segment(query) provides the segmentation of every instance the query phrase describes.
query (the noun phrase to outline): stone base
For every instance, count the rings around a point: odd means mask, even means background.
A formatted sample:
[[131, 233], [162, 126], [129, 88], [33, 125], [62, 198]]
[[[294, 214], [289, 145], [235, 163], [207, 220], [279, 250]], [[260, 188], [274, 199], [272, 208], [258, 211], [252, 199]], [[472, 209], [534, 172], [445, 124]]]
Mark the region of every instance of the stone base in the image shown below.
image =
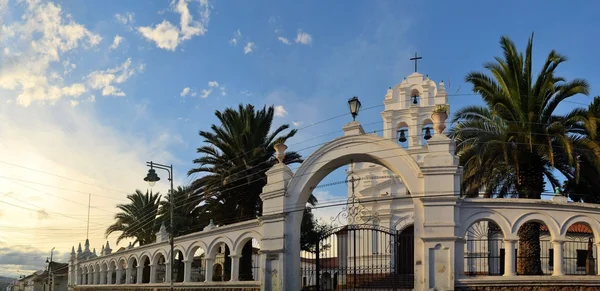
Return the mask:
[[459, 287], [454, 290], [457, 291], [492, 291], [545, 291], [592, 291], [599, 290], [599, 286], [539, 286], [535, 287], [531, 286], [521, 286], [503, 287], [495, 286], [489, 287], [478, 286], [474, 287]]
[[[143, 291], [147, 290], [156, 291], [170, 291], [170, 287], [159, 287], [161, 288], [153, 287], [142, 287], [144, 286], [136, 287], [124, 287], [112, 286], [110, 287], [77, 287], [73, 290], [78, 291], [112, 291], [116, 290], [121, 291]], [[260, 288], [250, 287], [247, 288], [243, 287], [229, 287], [221, 286], [223, 287], [216, 286], [206, 287], [174, 287], [173, 291], [193, 291], [197, 290], [206, 291], [260, 291]]]

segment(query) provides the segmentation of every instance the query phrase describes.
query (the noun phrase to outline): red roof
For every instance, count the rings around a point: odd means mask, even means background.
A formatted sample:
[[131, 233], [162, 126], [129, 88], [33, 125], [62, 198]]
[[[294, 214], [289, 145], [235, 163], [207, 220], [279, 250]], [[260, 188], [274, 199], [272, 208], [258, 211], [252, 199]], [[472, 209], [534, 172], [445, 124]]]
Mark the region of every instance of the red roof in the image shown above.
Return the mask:
[[[583, 223], [576, 223], [572, 225], [568, 228], [567, 232], [577, 233], [584, 234], [593, 234], [592, 230], [585, 224]], [[540, 231], [543, 232], [548, 232], [548, 228], [547, 226], [542, 224], [540, 227]]]

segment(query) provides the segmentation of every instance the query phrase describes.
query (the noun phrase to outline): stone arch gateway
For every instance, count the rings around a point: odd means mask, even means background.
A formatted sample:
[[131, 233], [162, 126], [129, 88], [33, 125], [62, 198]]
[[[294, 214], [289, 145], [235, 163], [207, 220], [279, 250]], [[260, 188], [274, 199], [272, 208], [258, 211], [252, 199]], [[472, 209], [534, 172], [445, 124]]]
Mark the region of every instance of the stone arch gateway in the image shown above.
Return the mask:
[[[414, 251], [415, 289], [420, 290], [428, 284], [429, 270], [424, 269], [422, 262], [430, 259], [430, 248], [435, 250], [433, 258], [449, 258], [454, 256], [435, 252], [449, 252], [454, 250], [454, 241], [449, 241], [441, 247], [430, 246], [425, 233], [445, 232], [451, 238], [456, 238], [453, 225], [446, 223], [453, 220], [454, 207], [459, 195], [460, 170], [457, 159], [453, 155], [453, 142], [443, 135], [439, 134], [431, 140], [426, 151], [412, 153], [402, 148], [392, 140], [365, 133], [360, 123], [353, 121], [344, 126], [344, 136], [333, 140], [326, 144], [310, 155], [294, 174], [286, 165], [279, 163], [267, 172], [267, 183], [261, 195], [264, 210], [262, 219], [264, 228], [282, 230], [278, 233], [263, 234], [261, 251], [267, 255], [264, 268], [272, 276], [265, 279], [273, 290], [299, 290], [301, 285], [301, 277], [294, 275], [300, 273], [300, 226], [304, 208], [313, 187], [331, 172], [351, 161], [373, 163], [387, 168], [402, 179], [415, 202]], [[435, 226], [426, 232], [423, 219], [428, 203], [439, 200], [444, 201], [442, 206], [437, 205], [432, 210], [442, 226]], [[441, 261], [444, 276], [447, 280], [436, 279], [431, 288], [450, 286], [453, 279], [453, 265], [447, 259]]]

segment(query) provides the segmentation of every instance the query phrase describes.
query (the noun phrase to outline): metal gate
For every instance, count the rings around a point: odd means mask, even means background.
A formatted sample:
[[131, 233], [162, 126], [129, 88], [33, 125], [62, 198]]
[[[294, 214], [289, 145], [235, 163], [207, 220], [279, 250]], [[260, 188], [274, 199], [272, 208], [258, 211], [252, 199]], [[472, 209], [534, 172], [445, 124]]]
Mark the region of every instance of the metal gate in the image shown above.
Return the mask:
[[320, 291], [337, 290], [412, 290], [414, 283], [414, 229], [410, 227], [401, 232], [374, 225], [360, 224], [358, 225], [348, 225], [336, 228], [330, 231], [316, 241], [311, 252], [303, 251], [301, 255], [301, 277], [302, 290], [316, 290]]

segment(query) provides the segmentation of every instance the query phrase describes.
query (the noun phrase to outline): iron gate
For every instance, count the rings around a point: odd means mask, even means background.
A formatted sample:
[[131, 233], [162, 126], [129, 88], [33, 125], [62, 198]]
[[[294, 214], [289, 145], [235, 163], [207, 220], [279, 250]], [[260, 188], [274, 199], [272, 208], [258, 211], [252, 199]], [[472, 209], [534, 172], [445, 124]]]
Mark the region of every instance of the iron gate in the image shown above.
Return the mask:
[[414, 230], [411, 226], [401, 232], [375, 225], [359, 224], [360, 225], [347, 225], [330, 231], [315, 242], [310, 252], [303, 251], [301, 255], [301, 278], [302, 290], [316, 290], [320, 291], [337, 290], [395, 290], [412, 289], [414, 285]]

